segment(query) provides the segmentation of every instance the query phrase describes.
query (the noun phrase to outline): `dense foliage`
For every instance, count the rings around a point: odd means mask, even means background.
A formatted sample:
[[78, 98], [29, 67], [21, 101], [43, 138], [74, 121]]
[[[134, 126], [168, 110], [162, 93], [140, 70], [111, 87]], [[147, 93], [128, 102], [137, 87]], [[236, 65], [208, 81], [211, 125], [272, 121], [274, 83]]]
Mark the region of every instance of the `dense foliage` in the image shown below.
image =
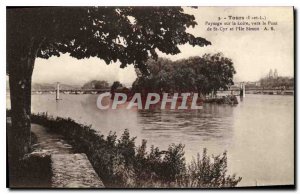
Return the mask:
[[70, 53], [71, 56], [79, 59], [91, 57], [97, 57], [102, 59], [108, 64], [112, 62], [120, 61], [122, 67], [133, 64], [141, 69], [148, 58], [157, 58], [157, 50], [169, 54], [176, 54], [180, 53], [178, 46], [187, 43], [194, 46], [202, 46], [209, 45], [210, 42], [201, 37], [197, 37], [185, 31], [190, 27], [197, 25], [194, 15], [185, 14], [182, 7], [53, 7], [19, 8], [9, 7], [7, 11], [7, 36], [8, 66], [9, 64], [8, 73], [12, 70], [19, 68], [13, 63], [16, 57], [13, 53], [26, 51], [29, 46], [34, 47], [36, 53], [34, 57], [48, 58], [52, 56], [60, 56], [61, 53]]
[[47, 127], [52, 131], [62, 134], [71, 145], [79, 152], [86, 153], [94, 168], [103, 181], [106, 187], [169, 187], [179, 187], [186, 188], [195, 187], [200, 188], [215, 187], [231, 187], [235, 186], [241, 181], [241, 177], [237, 177], [234, 175], [227, 175], [227, 159], [226, 152], [218, 156], [209, 157], [205, 148], [201, 156], [200, 155], [189, 164], [186, 163], [184, 155], [184, 146], [180, 144], [178, 145], [173, 144], [169, 146], [168, 150], [162, 151], [152, 145], [150, 149], [147, 149], [147, 144], [144, 139], [139, 147], [135, 145], [135, 138], [130, 137], [129, 131], [125, 130], [122, 136], [118, 139], [115, 133], [111, 133], [106, 137], [98, 133], [90, 127], [79, 124], [70, 119], [56, 118], [49, 117], [45, 114], [39, 115], [32, 115], [33, 122], [41, 124]]
[[117, 81], [113, 82], [113, 84], [111, 86], [111, 91], [115, 91], [117, 88], [122, 87], [123, 87], [123, 83], [122, 85], [119, 81]]
[[84, 89], [105, 89], [109, 87], [109, 83], [107, 81], [101, 80], [94, 80], [90, 81], [86, 83], [81, 87]]
[[180, 53], [179, 45], [188, 44], [194, 46], [204, 46], [212, 44], [202, 37], [197, 37], [187, 32], [187, 28], [193, 28], [197, 24], [194, 16], [184, 12], [183, 8], [179, 7], [69, 7], [8, 7], [6, 11], [6, 33], [7, 37], [6, 41], [7, 65], [6, 72], [9, 77], [9, 82], [11, 102], [13, 139], [9, 143], [9, 152], [13, 153], [12, 157], [8, 159], [10, 164], [22, 158], [30, 149], [30, 125], [31, 103], [31, 87], [32, 75], [36, 57], [48, 59], [52, 56], [59, 56], [63, 53], [67, 53], [72, 57], [79, 59], [94, 57], [104, 60], [108, 64], [119, 61], [121, 69], [131, 64], [138, 68], [144, 73], [146, 69], [146, 61], [151, 58], [158, 59], [158, 51], [168, 54], [174, 55]]
[[143, 74], [137, 70], [138, 77], [133, 84], [133, 90], [143, 92], [197, 92], [205, 95], [218, 90], [227, 90], [233, 83], [233, 75], [236, 73], [231, 59], [225, 57], [220, 53], [215, 54], [206, 54], [201, 57], [192, 57], [187, 59], [179, 60], [174, 62], [168, 59], [160, 58], [157, 61], [153, 60], [149, 60], [147, 64], [148, 70], [148, 74]]

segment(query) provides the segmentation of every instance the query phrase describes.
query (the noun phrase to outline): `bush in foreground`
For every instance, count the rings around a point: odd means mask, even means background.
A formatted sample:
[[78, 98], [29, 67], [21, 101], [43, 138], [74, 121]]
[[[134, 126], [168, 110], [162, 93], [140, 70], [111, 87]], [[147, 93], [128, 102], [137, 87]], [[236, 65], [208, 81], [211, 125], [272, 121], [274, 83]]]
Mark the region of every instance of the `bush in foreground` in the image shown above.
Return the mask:
[[76, 151], [86, 153], [92, 165], [104, 183], [106, 187], [140, 187], [179, 188], [207, 188], [230, 187], [234, 187], [243, 179], [234, 175], [227, 175], [227, 157], [225, 152], [221, 155], [209, 157], [205, 148], [202, 155], [198, 155], [190, 164], [186, 163], [184, 155], [184, 146], [181, 144], [177, 145], [173, 144], [169, 146], [168, 150], [162, 152], [159, 148], [152, 146], [147, 152], [147, 143], [145, 139], [138, 148], [135, 144], [135, 138], [130, 137], [129, 131], [125, 130], [121, 137], [118, 139], [115, 133], [111, 133], [106, 137], [99, 134], [88, 126], [81, 125], [70, 119], [48, 117], [47, 114], [41, 114], [35, 115], [33, 114], [31, 118], [33, 123], [40, 124], [47, 127], [52, 131], [63, 135], [69, 143], [73, 146]]

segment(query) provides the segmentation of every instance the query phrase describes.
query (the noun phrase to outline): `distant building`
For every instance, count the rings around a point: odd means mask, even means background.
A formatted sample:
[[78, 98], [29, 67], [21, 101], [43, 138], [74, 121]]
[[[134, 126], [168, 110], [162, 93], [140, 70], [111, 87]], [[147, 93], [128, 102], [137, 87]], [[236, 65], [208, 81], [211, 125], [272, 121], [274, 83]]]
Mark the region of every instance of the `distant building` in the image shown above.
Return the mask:
[[275, 69], [274, 74], [274, 78], [277, 79], [278, 78], [278, 74], [277, 69]]
[[274, 70], [274, 74], [272, 69], [271, 68], [267, 77], [269, 78], [273, 78], [277, 79], [278, 78], [278, 74], [277, 69]]
[[274, 73], [271, 68], [268, 74], [264, 77], [260, 79], [260, 87], [267, 88], [272, 88], [279, 89], [277, 88], [293, 89], [294, 85], [294, 79], [293, 77], [281, 76], [278, 73], [277, 69], [274, 69]]
[[273, 72], [271, 68], [269, 72], [268, 78], [273, 78]]

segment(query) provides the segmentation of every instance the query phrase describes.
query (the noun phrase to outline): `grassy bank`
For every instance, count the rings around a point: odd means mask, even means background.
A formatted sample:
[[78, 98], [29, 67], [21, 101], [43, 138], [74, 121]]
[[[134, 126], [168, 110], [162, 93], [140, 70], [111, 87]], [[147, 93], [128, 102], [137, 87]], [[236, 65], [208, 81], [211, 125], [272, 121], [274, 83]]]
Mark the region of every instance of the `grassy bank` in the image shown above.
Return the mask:
[[167, 150], [163, 151], [153, 146], [147, 150], [147, 142], [143, 140], [141, 146], [135, 146], [135, 137], [130, 137], [129, 131], [125, 130], [122, 136], [118, 138], [114, 132], [105, 137], [94, 130], [89, 126], [82, 125], [77, 123], [71, 119], [57, 118], [50, 117], [45, 114], [31, 115], [32, 122], [42, 125], [50, 129], [51, 132], [62, 134], [69, 143], [79, 152], [85, 153], [88, 157], [95, 170], [104, 183], [106, 187], [136, 187], [141, 188], [158, 187], [205, 188], [228, 187], [234, 187], [241, 181], [241, 177], [237, 177], [234, 175], [227, 175], [227, 157], [225, 152], [221, 155], [209, 157], [205, 148], [201, 154], [196, 157], [191, 163], [187, 164], [184, 156], [184, 146], [180, 144], [176, 145], [172, 143]]

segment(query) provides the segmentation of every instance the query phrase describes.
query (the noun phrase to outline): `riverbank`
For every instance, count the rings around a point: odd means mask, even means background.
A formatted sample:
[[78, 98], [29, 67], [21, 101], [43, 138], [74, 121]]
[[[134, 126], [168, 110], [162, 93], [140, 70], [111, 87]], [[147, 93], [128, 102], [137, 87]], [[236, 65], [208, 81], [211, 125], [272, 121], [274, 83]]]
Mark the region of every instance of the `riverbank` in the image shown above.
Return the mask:
[[144, 140], [141, 146], [135, 146], [135, 138], [130, 137], [128, 130], [125, 130], [122, 136], [118, 139], [115, 133], [110, 133], [106, 138], [88, 126], [81, 125], [70, 119], [48, 117], [47, 114], [41, 114], [39, 115], [32, 115], [32, 122], [40, 124], [49, 128], [52, 132], [60, 134], [78, 151], [86, 154], [95, 170], [105, 185], [105, 187], [111, 188], [128, 187], [183, 187], [200, 187], [231, 187], [235, 186], [240, 182], [241, 178], [234, 175], [231, 176], [226, 174], [227, 166], [227, 156], [225, 151], [221, 156], [209, 157], [205, 149], [201, 156], [188, 165], [185, 161], [184, 152], [184, 146], [180, 144], [178, 145], [173, 144], [166, 150], [162, 151], [152, 145], [149, 150]]

